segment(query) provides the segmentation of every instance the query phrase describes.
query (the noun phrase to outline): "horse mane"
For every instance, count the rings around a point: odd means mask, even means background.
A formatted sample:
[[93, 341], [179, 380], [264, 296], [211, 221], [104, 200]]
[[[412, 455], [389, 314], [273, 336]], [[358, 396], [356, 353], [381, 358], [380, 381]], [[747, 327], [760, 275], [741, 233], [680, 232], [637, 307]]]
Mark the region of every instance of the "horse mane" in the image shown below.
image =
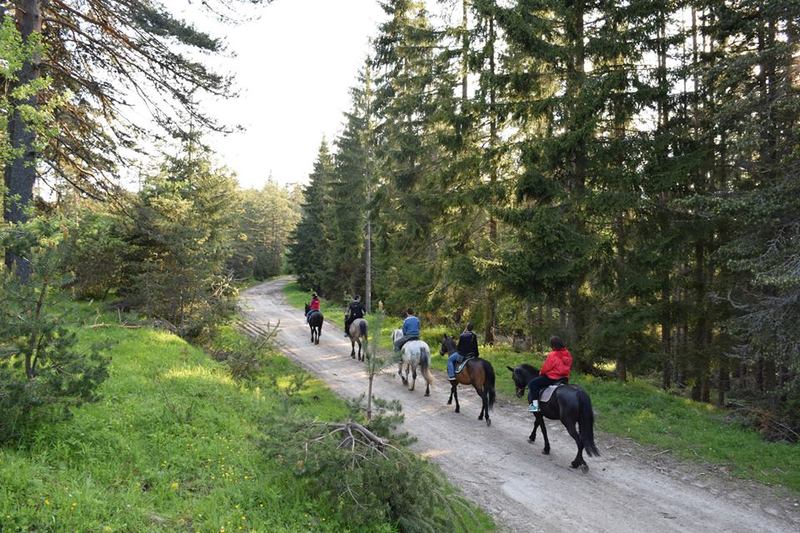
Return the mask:
[[522, 363], [524, 364], [522, 364], [518, 366], [528, 372], [533, 373], [531, 374], [538, 375], [539, 373], [539, 369], [528, 364]]

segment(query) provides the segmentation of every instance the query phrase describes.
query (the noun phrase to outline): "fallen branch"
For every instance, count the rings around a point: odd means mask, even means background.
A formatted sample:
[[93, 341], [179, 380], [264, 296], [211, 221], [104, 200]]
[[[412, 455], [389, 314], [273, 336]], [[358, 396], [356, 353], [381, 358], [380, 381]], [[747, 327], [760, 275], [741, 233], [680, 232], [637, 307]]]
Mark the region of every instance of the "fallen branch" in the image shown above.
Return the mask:
[[109, 328], [113, 327], [115, 328], [136, 329], [140, 329], [146, 326], [138, 324], [132, 324], [126, 323], [118, 324], [99, 323], [86, 326], [88, 329], [103, 328]]

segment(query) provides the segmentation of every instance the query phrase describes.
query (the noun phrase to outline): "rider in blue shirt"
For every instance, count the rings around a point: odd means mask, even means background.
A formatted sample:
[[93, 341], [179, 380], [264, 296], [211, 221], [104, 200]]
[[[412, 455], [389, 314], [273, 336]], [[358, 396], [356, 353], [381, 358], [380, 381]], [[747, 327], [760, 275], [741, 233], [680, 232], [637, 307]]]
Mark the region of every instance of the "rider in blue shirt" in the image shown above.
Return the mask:
[[406, 311], [406, 317], [404, 320], [402, 327], [403, 336], [394, 343], [394, 347], [395, 351], [400, 351], [405, 343], [411, 340], [419, 340], [420, 336], [420, 320], [415, 316], [412, 308], [408, 308]]

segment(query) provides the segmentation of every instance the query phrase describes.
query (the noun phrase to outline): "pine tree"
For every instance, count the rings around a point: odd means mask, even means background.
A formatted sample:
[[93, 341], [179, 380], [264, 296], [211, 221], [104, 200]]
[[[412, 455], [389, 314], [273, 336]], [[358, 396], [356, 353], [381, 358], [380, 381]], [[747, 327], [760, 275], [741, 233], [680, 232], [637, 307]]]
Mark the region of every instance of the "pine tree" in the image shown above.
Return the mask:
[[436, 271], [438, 267], [438, 251], [434, 243], [435, 222], [440, 215], [447, 199], [436, 181], [436, 177], [447, 161], [441, 157], [441, 143], [436, 131], [437, 113], [453, 104], [452, 86], [448, 80], [448, 70], [442, 56], [436, 53], [439, 45], [438, 37], [430, 23], [422, 1], [392, 0], [382, 4], [390, 19], [381, 26], [375, 45], [376, 98], [375, 111], [378, 122], [376, 129], [376, 167], [379, 172], [374, 211], [376, 247], [380, 250], [375, 265], [380, 295], [390, 310], [426, 303], [436, 282]]
[[332, 178], [333, 170], [333, 161], [328, 147], [327, 140], [323, 139], [320, 146], [313, 171], [309, 177], [309, 184], [304, 190], [304, 200], [302, 204], [300, 221], [292, 234], [289, 250], [289, 260], [298, 278], [299, 283], [322, 294], [326, 294], [325, 279], [325, 271], [328, 254], [327, 234], [324, 208], [327, 185]]
[[351, 90], [353, 102], [351, 111], [345, 114], [346, 120], [345, 129], [335, 142], [336, 150], [334, 161], [334, 170], [328, 183], [325, 209], [326, 219], [329, 223], [330, 235], [326, 260], [325, 289], [331, 295], [362, 293], [365, 280], [364, 261], [363, 256], [366, 240], [367, 190], [370, 171], [370, 160], [373, 149], [370, 129], [372, 101], [369, 88], [371, 72], [367, 71], [360, 74], [358, 86]]
[[[230, 94], [230, 79], [213, 72], [203, 63], [190, 58], [186, 50], [215, 54], [222, 50], [222, 42], [176, 18], [160, 3], [149, 0], [130, 2], [123, 0], [16, 0], [0, 3], [0, 19], [12, 18], [19, 30], [22, 46], [36, 49], [8, 79], [11, 113], [7, 125], [7, 135], [13, 156], [4, 169], [4, 220], [14, 223], [25, 222], [33, 194], [34, 183], [40, 170], [69, 183], [88, 195], [103, 196], [116, 190], [113, 180], [114, 169], [125, 162], [126, 150], [135, 149], [137, 140], [149, 130], [147, 123], [132, 123], [123, 113], [131, 98], [140, 97], [152, 114], [152, 120], [170, 135], [187, 138], [185, 116], [204, 128], [221, 128], [197, 104], [192, 96], [196, 91], [217, 96]], [[56, 127], [41, 136], [36, 112], [58, 98], [62, 100], [51, 112]], [[215, 0], [203, 6], [226, 19], [236, 11], [237, 0]], [[5, 263], [16, 265], [22, 278], [28, 272], [24, 262], [9, 255]]]

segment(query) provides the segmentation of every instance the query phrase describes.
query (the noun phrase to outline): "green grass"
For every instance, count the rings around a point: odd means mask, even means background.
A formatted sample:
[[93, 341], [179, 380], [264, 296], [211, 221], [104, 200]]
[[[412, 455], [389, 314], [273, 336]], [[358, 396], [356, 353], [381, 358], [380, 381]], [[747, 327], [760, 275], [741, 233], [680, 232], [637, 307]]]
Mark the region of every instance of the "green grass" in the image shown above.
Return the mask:
[[[202, 351], [168, 333], [147, 329], [124, 329], [119, 327], [79, 328], [81, 343], [111, 342], [111, 377], [101, 387], [102, 401], [77, 408], [72, 419], [39, 429], [18, 445], [0, 449], [0, 531], [346, 531], [348, 524], [335, 521], [326, 501], [309, 500], [304, 483], [287, 468], [269, 461], [257, 447], [263, 416], [282, 405], [271, 387], [287, 385], [298, 371], [284, 356], [269, 357], [266, 372], [275, 379], [245, 386], [232, 381], [224, 366], [213, 361]], [[346, 416], [346, 406], [318, 381], [310, 379], [299, 394], [316, 399], [300, 406], [317, 418], [333, 420]], [[96, 305], [72, 305], [72, 318], [86, 324], [115, 322], [116, 317], [103, 314]], [[371, 531], [393, 531], [389, 524], [375, 524]], [[228, 330], [228, 340], [237, 334]]]
[[[233, 381], [224, 364], [215, 362], [205, 352], [166, 332], [145, 328], [124, 328], [117, 325], [118, 315], [105, 312], [101, 304], [75, 303], [58, 295], [50, 308], [64, 314], [75, 327], [82, 345], [106, 344], [111, 358], [110, 377], [101, 387], [101, 401], [75, 409], [73, 418], [38, 429], [21, 442], [0, 449], [0, 532], [11, 531], [270, 531], [351, 531], [348, 521], [331, 508], [330, 499], [309, 498], [311, 479], [297, 478], [291, 466], [270, 460], [258, 445], [268, 414], [285, 413], [285, 394], [293, 394], [293, 405], [300, 415], [327, 421], [342, 420], [349, 415], [345, 402], [282, 355], [274, 353], [265, 358], [260, 376], [244, 384]], [[245, 340], [233, 327], [222, 327], [213, 342], [213, 349], [230, 350]], [[482, 531], [495, 530], [491, 518], [478, 510], [476, 526]], [[396, 531], [394, 524], [374, 523], [363, 530], [382, 532]]]
[[[571, 381], [585, 388], [590, 395], [596, 412], [596, 426], [602, 431], [630, 438], [637, 442], [666, 450], [678, 458], [710, 463], [723, 467], [733, 475], [770, 484], [782, 485], [800, 493], [800, 446], [786, 443], [773, 443], [764, 441], [757, 432], [726, 421], [726, 412], [713, 406], [677, 397], [639, 380], [632, 380], [626, 383], [573, 373]], [[541, 366], [545, 354], [516, 353], [504, 345], [492, 347], [481, 347], [481, 355], [492, 363], [497, 375], [497, 390], [500, 395], [518, 402], [523, 409], [525, 401], [514, 398], [514, 384], [506, 367], [526, 363]], [[446, 358], [438, 356], [442, 333], [457, 334], [440, 326], [427, 327], [424, 323], [422, 337], [431, 346], [433, 353], [433, 368], [446, 371]], [[293, 282], [284, 289], [288, 301], [301, 309], [308, 294]], [[401, 325], [400, 319], [391, 317], [384, 322], [380, 345], [389, 350], [391, 331]], [[342, 323], [342, 309], [337, 306], [338, 315], [325, 314]], [[526, 433], [530, 428], [520, 429]], [[599, 445], [602, 453], [602, 441]]]

